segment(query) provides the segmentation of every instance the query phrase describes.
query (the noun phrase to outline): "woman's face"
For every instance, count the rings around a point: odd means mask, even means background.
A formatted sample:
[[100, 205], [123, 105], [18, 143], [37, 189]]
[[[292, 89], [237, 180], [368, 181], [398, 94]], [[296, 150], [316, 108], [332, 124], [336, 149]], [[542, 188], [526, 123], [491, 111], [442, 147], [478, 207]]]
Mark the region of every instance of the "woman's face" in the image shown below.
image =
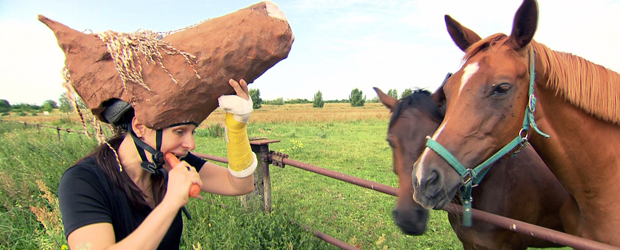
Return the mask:
[[[162, 143], [160, 151], [164, 153], [171, 152], [178, 157], [184, 156], [191, 150], [195, 149], [195, 143], [193, 135], [196, 128], [196, 126], [192, 124], [184, 124], [186, 125], [181, 125], [170, 127], [163, 129], [162, 136]], [[151, 146], [155, 149], [156, 147], [156, 131], [148, 129], [150, 130], [145, 134], [144, 138], [145, 142]]]

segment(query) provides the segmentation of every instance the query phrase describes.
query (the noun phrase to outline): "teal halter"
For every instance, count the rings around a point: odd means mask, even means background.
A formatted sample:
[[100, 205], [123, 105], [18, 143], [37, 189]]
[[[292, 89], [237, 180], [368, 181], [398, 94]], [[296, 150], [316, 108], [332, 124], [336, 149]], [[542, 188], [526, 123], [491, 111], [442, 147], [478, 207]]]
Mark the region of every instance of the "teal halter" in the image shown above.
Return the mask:
[[539, 130], [535, 122], [534, 115], [536, 104], [536, 98], [534, 94], [535, 74], [535, 60], [533, 48], [531, 49], [530, 65], [529, 101], [526, 110], [522, 127], [517, 137], [489, 158], [474, 168], [470, 169], [464, 167], [447, 149], [437, 142], [433, 140], [428, 135], [426, 146], [433, 150], [454, 168], [458, 172], [461, 177], [460, 198], [463, 205], [463, 225], [468, 227], [471, 226], [471, 209], [473, 200], [471, 196], [472, 188], [478, 185], [490, 169], [492, 164], [516, 148], [519, 147], [512, 156], [516, 155], [528, 142], [529, 130], [530, 125], [539, 134], [547, 139], [550, 136]]

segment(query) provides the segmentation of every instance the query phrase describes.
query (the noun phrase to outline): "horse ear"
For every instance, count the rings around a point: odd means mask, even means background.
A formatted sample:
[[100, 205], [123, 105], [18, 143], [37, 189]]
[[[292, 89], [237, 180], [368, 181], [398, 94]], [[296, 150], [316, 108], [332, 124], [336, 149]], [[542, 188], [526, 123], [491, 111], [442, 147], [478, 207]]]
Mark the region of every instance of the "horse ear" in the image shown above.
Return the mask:
[[448, 32], [455, 43], [461, 50], [465, 52], [469, 46], [481, 40], [481, 37], [471, 30], [463, 26], [458, 22], [452, 18], [448, 15], [445, 15], [445, 21]]
[[519, 50], [523, 48], [530, 43], [534, 35], [537, 28], [538, 14], [538, 8], [536, 0], [524, 0], [522, 4], [516, 13], [514, 18], [512, 32], [507, 42], [508, 45], [515, 50]]
[[395, 98], [386, 94], [376, 87], [373, 87], [373, 88], [377, 94], [380, 100], [388, 109], [393, 110], [398, 106], [399, 101]]
[[433, 93], [431, 95], [431, 99], [436, 103], [438, 107], [445, 105], [446, 101], [445, 93], [443, 90], [443, 85], [442, 85]]

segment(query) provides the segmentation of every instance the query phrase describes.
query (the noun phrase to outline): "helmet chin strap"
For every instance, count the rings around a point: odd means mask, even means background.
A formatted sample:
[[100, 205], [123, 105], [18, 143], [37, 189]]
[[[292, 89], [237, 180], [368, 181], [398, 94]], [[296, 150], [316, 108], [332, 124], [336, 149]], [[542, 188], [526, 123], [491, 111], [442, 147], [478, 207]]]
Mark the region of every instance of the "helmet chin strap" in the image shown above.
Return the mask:
[[[131, 125], [128, 126], [128, 131], [132, 137], [137, 150], [142, 160], [141, 166], [145, 171], [149, 172], [154, 175], [163, 175], [166, 182], [167, 182], [167, 170], [163, 168], [164, 163], [165, 165], [164, 155], [161, 151], [162, 140], [163, 134], [163, 129], [156, 130], [156, 149], [153, 149], [151, 146], [139, 139], [133, 130]], [[181, 209], [188, 219], [191, 220], [191, 216], [184, 206]], [[152, 154], [153, 163], [148, 161], [146, 155], [145, 150]]]
[[[164, 154], [160, 151], [161, 147], [163, 134], [163, 129], [156, 130], [156, 149], [153, 149], [151, 146], [144, 142], [139, 138], [137, 136], [130, 126], [129, 126], [128, 130], [133, 139], [134, 143], [139, 154], [142, 160], [141, 167], [146, 171], [152, 174], [157, 175], [161, 174], [165, 176], [167, 175], [167, 171], [163, 167], [164, 163], [165, 165]], [[146, 156], [145, 150], [149, 152], [152, 156], [153, 163], [148, 160]]]

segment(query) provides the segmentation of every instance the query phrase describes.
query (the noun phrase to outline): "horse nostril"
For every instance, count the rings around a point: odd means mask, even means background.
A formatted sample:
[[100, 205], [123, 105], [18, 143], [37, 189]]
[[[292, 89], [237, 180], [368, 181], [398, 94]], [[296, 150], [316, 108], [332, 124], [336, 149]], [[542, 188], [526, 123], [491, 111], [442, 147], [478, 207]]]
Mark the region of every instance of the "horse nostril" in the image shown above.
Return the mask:
[[424, 188], [429, 188], [427, 187], [434, 186], [439, 180], [439, 172], [436, 170], [434, 170], [430, 172], [424, 180], [422, 180], [422, 184]]

